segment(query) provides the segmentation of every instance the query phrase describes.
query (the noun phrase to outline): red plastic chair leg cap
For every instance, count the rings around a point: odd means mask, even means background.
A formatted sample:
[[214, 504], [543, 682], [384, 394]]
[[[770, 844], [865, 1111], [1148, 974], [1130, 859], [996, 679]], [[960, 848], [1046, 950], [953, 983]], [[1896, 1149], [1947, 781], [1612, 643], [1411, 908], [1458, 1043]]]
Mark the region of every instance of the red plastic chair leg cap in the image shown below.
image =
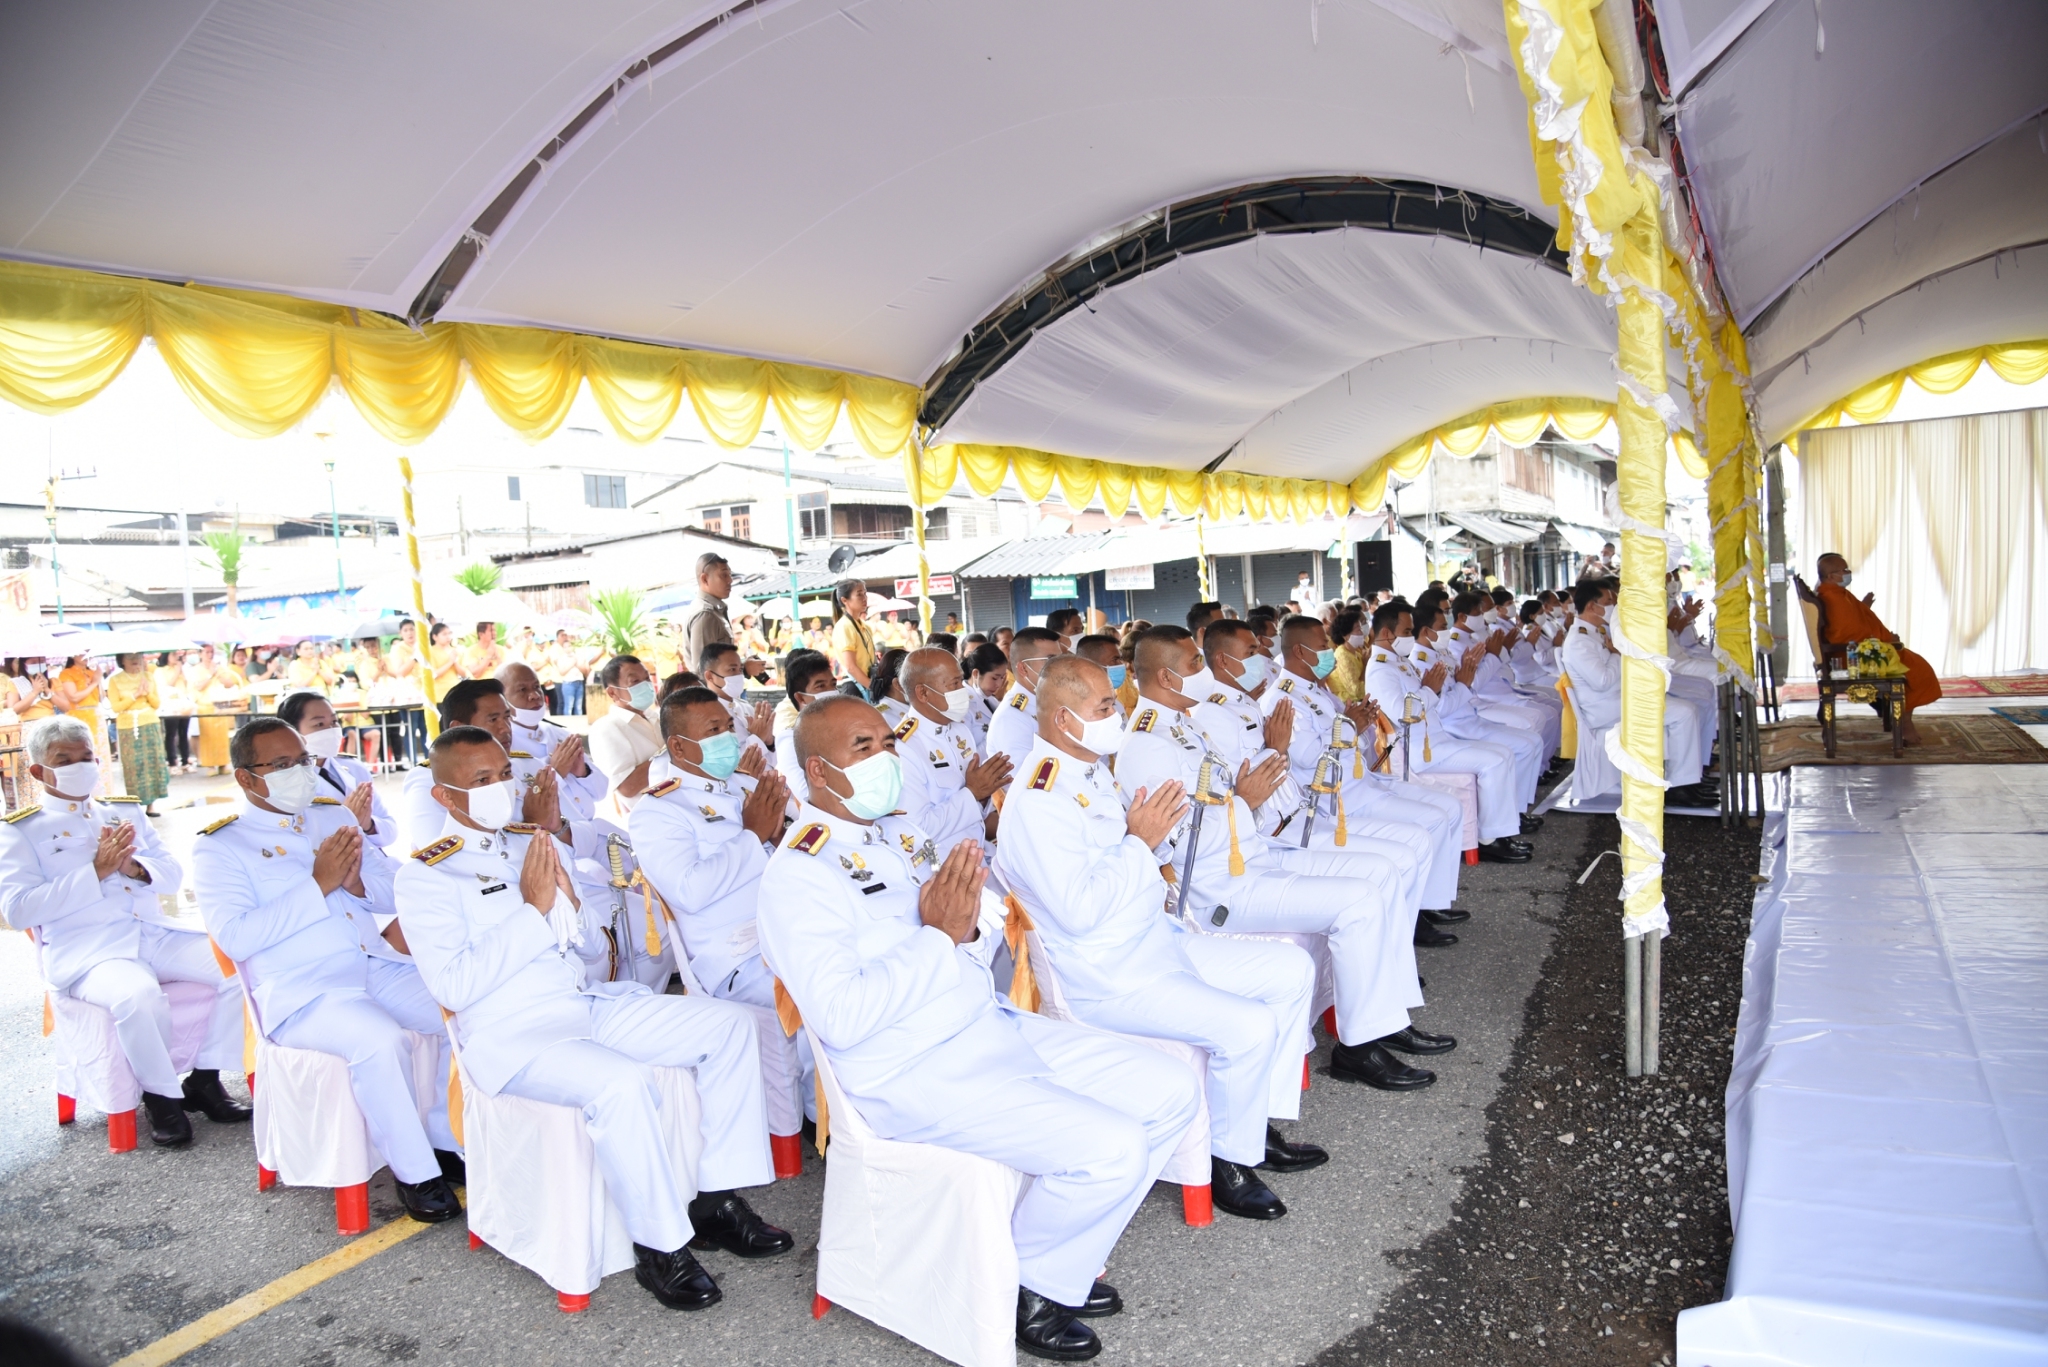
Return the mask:
[[1334, 1006], [1330, 1006], [1322, 1013], [1321, 1020], [1325, 1033], [1330, 1036], [1333, 1040], [1337, 1038], [1337, 1023]]
[[278, 1182], [278, 1175], [276, 1171], [263, 1166], [259, 1164], [258, 1175], [259, 1192], [266, 1192], [274, 1188]]
[[76, 1118], [76, 1098], [59, 1093], [57, 1097], [57, 1116], [59, 1125], [66, 1125], [74, 1123]]
[[821, 1319], [832, 1307], [832, 1303], [821, 1295], [814, 1294], [811, 1312], [814, 1320]]
[[136, 1111], [132, 1110], [109, 1114], [107, 1118], [109, 1147], [111, 1152], [122, 1153], [136, 1150], [137, 1144]]
[[484, 1244], [481, 1238], [474, 1232], [468, 1233], [468, 1247], [470, 1251], [476, 1251], [482, 1249]]
[[1199, 1228], [1212, 1226], [1213, 1222], [1213, 1211], [1212, 1192], [1210, 1185], [1205, 1184], [1198, 1186], [1183, 1186], [1184, 1221], [1187, 1226]]
[[371, 1226], [367, 1195], [367, 1183], [335, 1189], [335, 1206], [338, 1232], [345, 1237], [366, 1233]]
[[1302, 1083], [1303, 1092], [1310, 1090], [1311, 1080], [1311, 1061], [1309, 1056], [1305, 1055], [1303, 1060]]
[[780, 1181], [802, 1176], [801, 1135], [770, 1135], [774, 1175]]
[[1480, 862], [1477, 847], [1468, 849], [1463, 852], [1464, 863], [1468, 865], [1476, 865]]
[[558, 1295], [558, 1307], [561, 1312], [571, 1314], [584, 1312], [588, 1309], [590, 1302], [590, 1295], [561, 1292]]

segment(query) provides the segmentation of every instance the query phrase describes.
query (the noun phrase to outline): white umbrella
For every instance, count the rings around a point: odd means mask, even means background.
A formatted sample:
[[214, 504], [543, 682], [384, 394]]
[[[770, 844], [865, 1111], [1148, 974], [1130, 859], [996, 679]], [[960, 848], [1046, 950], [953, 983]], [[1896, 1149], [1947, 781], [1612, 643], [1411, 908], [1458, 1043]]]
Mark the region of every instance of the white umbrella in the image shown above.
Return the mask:
[[889, 597], [870, 597], [868, 606], [871, 614], [913, 611], [917, 610], [917, 603]]
[[[758, 605], [754, 610], [765, 618], [786, 619], [790, 616], [789, 599], [785, 596], [767, 601]], [[822, 618], [829, 619], [831, 615], [831, 599], [819, 599], [802, 603], [800, 611], [803, 620]]]
[[80, 638], [97, 634], [63, 626], [46, 627], [30, 621], [17, 625], [0, 626], [0, 656], [34, 659], [57, 659], [88, 648], [75, 644]]
[[567, 630], [573, 634], [587, 634], [594, 628], [595, 622], [590, 613], [566, 607], [549, 614], [541, 622], [548, 632]]
[[271, 644], [311, 640], [349, 639], [360, 622], [355, 613], [338, 608], [324, 607], [308, 609], [271, 619], [247, 619], [248, 639], [252, 643]]

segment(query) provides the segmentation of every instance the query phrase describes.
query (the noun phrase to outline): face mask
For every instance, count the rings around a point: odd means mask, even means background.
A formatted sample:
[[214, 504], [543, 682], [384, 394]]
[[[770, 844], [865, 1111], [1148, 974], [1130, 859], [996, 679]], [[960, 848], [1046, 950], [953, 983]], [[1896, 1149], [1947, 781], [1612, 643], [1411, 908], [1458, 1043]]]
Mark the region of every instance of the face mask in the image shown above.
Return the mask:
[[895, 810], [901, 793], [902, 772], [899, 758], [894, 752], [882, 751], [847, 768], [832, 765], [852, 784], [853, 794], [842, 799], [849, 812], [859, 819], [872, 821]]
[[519, 785], [516, 780], [506, 780], [465, 790], [467, 797], [466, 815], [474, 823], [489, 830], [498, 830], [511, 822], [517, 809]]
[[737, 674], [726, 677], [721, 684], [721, 689], [728, 698], [736, 701], [741, 699], [746, 680], [744, 675]]
[[1414, 637], [1396, 637], [1391, 644], [1395, 653], [1404, 659], [1411, 658], [1416, 644]]
[[52, 776], [52, 790], [59, 795], [79, 800], [90, 798], [95, 793], [102, 777], [102, 768], [96, 760], [56, 767], [50, 771]]
[[1325, 648], [1317, 652], [1316, 660], [1312, 668], [1313, 676], [1319, 680], [1326, 677], [1334, 670], [1336, 661], [1335, 652], [1332, 648]]
[[528, 729], [538, 729], [545, 719], [546, 713], [544, 709], [527, 709], [514, 707], [511, 711], [517, 724]]
[[1842, 572], [1839, 582], [1842, 587], [1846, 588], [1853, 582], [1853, 574], [1846, 570]]
[[1255, 690], [1267, 681], [1268, 673], [1268, 662], [1263, 656], [1253, 655], [1239, 661], [1240, 672], [1237, 685], [1242, 691], [1249, 693]]
[[306, 751], [316, 758], [323, 760], [332, 759], [339, 755], [342, 747], [343, 731], [337, 726], [325, 730], [306, 734], [302, 738]]
[[699, 752], [697, 767], [713, 778], [725, 779], [735, 771], [742, 750], [737, 737], [733, 732], [723, 732], [696, 742]]
[[1065, 709], [1082, 730], [1077, 742], [1081, 747], [1101, 756], [1113, 755], [1121, 749], [1126, 736], [1121, 718], [1114, 714], [1091, 721], [1082, 719], [1070, 709]]
[[946, 692], [942, 695], [946, 701], [940, 712], [950, 724], [962, 721], [967, 715], [976, 690], [964, 685]]
[[1198, 701], [1205, 700], [1216, 692], [1217, 681], [1212, 671], [1206, 666], [1192, 674], [1182, 676], [1179, 691], [1185, 696]]
[[1355, 651], [1363, 650], [1366, 640], [1365, 635], [1361, 632], [1355, 632], [1348, 635], [1345, 642], [1348, 647]]
[[1106, 667], [1109, 682], [1112, 689], [1122, 689], [1127, 677], [1127, 666], [1120, 663]]
[[296, 814], [302, 812], [312, 805], [317, 777], [312, 767], [301, 765], [268, 774], [265, 778], [267, 803], [281, 812]]
[[644, 680], [631, 686], [629, 690], [629, 706], [635, 711], [643, 712], [655, 703], [656, 697], [655, 685], [651, 681]]

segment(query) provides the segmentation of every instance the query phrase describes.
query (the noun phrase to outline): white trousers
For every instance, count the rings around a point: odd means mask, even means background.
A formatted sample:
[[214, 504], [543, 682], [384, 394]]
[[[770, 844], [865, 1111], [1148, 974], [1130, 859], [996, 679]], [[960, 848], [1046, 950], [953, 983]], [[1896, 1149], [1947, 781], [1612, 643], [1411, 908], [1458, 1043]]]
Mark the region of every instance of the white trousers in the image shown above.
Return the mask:
[[1479, 808], [1479, 839], [1483, 843], [1520, 834], [1520, 814], [1528, 803], [1518, 799], [1520, 788], [1514, 752], [1489, 740], [1474, 740], [1453, 736], [1440, 726], [1434, 728], [1428, 742], [1429, 755], [1425, 758], [1423, 737], [1414, 735], [1410, 746], [1416, 773], [1440, 771], [1470, 773], [1476, 777]]
[[1449, 910], [1457, 896], [1464, 844], [1462, 804], [1455, 796], [1422, 783], [1370, 777], [1346, 783], [1347, 812], [1356, 810], [1382, 822], [1414, 827], [1424, 833], [1427, 841], [1420, 907], [1432, 910]]
[[[412, 1089], [412, 1049], [401, 1026], [386, 1008], [366, 994], [353, 992], [325, 993], [297, 1011], [270, 1032], [271, 1041], [286, 1047], [311, 1050], [340, 1056], [348, 1066], [353, 1096], [374, 1142], [398, 1180], [417, 1185], [441, 1174]], [[437, 1011], [434, 1024], [441, 1027]]]
[[1561, 744], [1561, 708], [1544, 706], [1544, 700], [1509, 691], [1503, 694], [1483, 694], [1474, 696], [1480, 714], [1494, 720], [1507, 722], [1534, 733], [1544, 745], [1543, 760], [1545, 767], [1559, 751]]
[[1703, 760], [1711, 754], [1712, 745], [1718, 733], [1718, 687], [1713, 680], [1695, 675], [1675, 674], [1666, 695], [1682, 697], [1692, 704], [1700, 724], [1700, 736], [1699, 747]]
[[[1698, 783], [1702, 778], [1705, 752], [1705, 738], [1717, 711], [1711, 707], [1703, 709], [1692, 699], [1677, 693], [1667, 693], [1665, 700], [1665, 755], [1664, 772], [1667, 782], [1674, 786], [1686, 786]], [[1701, 712], [1706, 712], [1706, 721], [1702, 721]]]
[[666, 1253], [683, 1247], [691, 1236], [684, 1191], [689, 1175], [676, 1173], [661, 1134], [655, 1065], [692, 1069], [702, 1108], [705, 1145], [694, 1186], [706, 1192], [767, 1184], [773, 1180], [755, 1024], [744, 1007], [703, 997], [637, 994], [590, 998], [590, 1038], [554, 1043], [507, 1082], [503, 1093], [580, 1109], [606, 1186], [635, 1244]]
[[1482, 741], [1505, 749], [1512, 755], [1515, 789], [1521, 807], [1525, 808], [1534, 801], [1539, 778], [1546, 764], [1542, 741], [1535, 733], [1509, 721], [1491, 719], [1475, 711], [1451, 722], [1449, 728], [1455, 736], [1468, 740]]
[[1096, 1000], [1072, 999], [1069, 1006], [1082, 1021], [1121, 1034], [1185, 1041], [1209, 1054], [1207, 1083], [1212, 1155], [1252, 1166], [1263, 1160], [1266, 1119], [1298, 1117], [1300, 1057], [1309, 1034], [1309, 1014], [1316, 984], [1316, 965], [1300, 947], [1283, 941], [1186, 936], [1182, 942], [1195, 973], [1175, 973], [1118, 996]]
[[[451, 1050], [439, 1005], [433, 999], [415, 965], [373, 958], [368, 961], [369, 996], [402, 1027], [435, 1038], [437, 1045], [435, 1078], [447, 1078], [451, 1065]], [[447, 1087], [436, 1088], [426, 1122], [427, 1135], [434, 1148], [452, 1152], [462, 1151], [449, 1124]]]
[[[1339, 1038], [1346, 1044], [1358, 1044], [1392, 1034], [1409, 1024], [1408, 1009], [1422, 1004], [1413, 952], [1413, 918], [1396, 912], [1391, 904], [1392, 869], [1372, 854], [1313, 850], [1270, 851], [1277, 868], [1262, 868], [1232, 881], [1228, 917], [1220, 930], [1226, 933], [1272, 931], [1306, 932], [1325, 935], [1334, 975]], [[1213, 924], [1213, 912], [1200, 913], [1204, 930]]]
[[768, 1128], [771, 1135], [798, 1135], [807, 1109], [814, 1110], [815, 1066], [809, 1052], [808, 1036], [801, 1030], [794, 1037], [784, 1034], [774, 1005], [773, 978], [758, 955], [718, 980], [704, 984], [706, 991], [715, 998], [744, 1006], [754, 1018], [763, 1077]]
[[113, 1018], [117, 1038], [130, 1067], [146, 1093], [177, 1098], [183, 1090], [170, 1053], [171, 1025], [170, 1006], [160, 984], [169, 981], [195, 982], [215, 987], [216, 998], [205, 1041], [195, 1061], [195, 1068], [241, 1070], [244, 1022], [239, 989], [223, 977], [204, 934], [171, 930], [146, 923], [140, 927], [139, 958], [109, 958], [92, 966], [72, 984], [65, 994], [105, 1009]]
[[1421, 898], [1427, 875], [1431, 843], [1424, 829], [1404, 822], [1385, 820], [1352, 807], [1352, 789], [1363, 785], [1363, 781], [1344, 785], [1346, 840], [1341, 847], [1335, 843], [1337, 824], [1334, 804], [1326, 797], [1320, 800], [1318, 817], [1313, 827], [1304, 827], [1300, 814], [1278, 838], [1268, 841], [1269, 846], [1293, 851], [1303, 848], [1300, 837], [1304, 829], [1309, 837], [1306, 849], [1373, 854], [1386, 862], [1393, 872], [1392, 909], [1412, 920], [1422, 905]]
[[1008, 1016], [1053, 1076], [1017, 1082], [1000, 1107], [962, 1110], [941, 1121], [892, 1138], [967, 1152], [998, 1161], [1032, 1177], [1012, 1215], [1021, 1284], [1062, 1305], [1082, 1305], [1126, 1225], [1184, 1136], [1199, 1107], [1195, 1076], [1183, 1063], [1149, 1046], [1075, 1024], [1012, 1012]]

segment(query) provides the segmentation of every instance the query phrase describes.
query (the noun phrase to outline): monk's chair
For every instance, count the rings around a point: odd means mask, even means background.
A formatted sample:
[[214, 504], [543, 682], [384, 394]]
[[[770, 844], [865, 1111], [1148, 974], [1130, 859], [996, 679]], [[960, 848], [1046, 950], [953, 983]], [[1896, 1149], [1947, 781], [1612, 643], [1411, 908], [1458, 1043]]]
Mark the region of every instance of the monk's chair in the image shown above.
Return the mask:
[[1851, 678], [1848, 663], [1850, 643], [1830, 641], [1824, 601], [1796, 572], [1791, 577], [1798, 597], [1816, 667], [1820, 718], [1826, 755], [1831, 759], [1837, 755], [1836, 701], [1872, 704], [1885, 731], [1892, 734], [1894, 755], [1902, 752], [1902, 730], [1895, 725], [1894, 716], [1904, 697], [1904, 679]]

